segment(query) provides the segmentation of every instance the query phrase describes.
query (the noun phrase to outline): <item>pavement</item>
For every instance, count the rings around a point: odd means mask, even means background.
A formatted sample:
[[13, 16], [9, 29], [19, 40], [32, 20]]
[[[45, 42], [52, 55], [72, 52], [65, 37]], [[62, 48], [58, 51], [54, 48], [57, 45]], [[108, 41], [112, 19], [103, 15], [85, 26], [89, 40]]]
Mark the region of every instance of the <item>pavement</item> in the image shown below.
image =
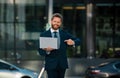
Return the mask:
[[[92, 65], [96, 65], [106, 61], [110, 61], [117, 60], [112, 58], [113, 59], [106, 59], [96, 58], [92, 59], [80, 58], [69, 58], [68, 60], [69, 64], [69, 68], [66, 72], [65, 78], [85, 78], [84, 75], [85, 77], [85, 72], [86, 68]], [[39, 72], [40, 72], [43, 66], [43, 60], [39, 61], [41, 60], [35, 60], [31, 61], [21, 61], [21, 63], [19, 65], [22, 67], [33, 70]]]

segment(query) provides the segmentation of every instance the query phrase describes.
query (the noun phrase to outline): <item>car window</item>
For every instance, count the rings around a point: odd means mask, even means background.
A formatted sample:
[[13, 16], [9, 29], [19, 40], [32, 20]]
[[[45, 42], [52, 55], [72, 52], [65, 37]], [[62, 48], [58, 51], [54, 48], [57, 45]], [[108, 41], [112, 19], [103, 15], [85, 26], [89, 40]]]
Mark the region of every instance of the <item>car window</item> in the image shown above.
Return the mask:
[[102, 63], [98, 66], [101, 67], [105, 66], [109, 64], [109, 62], [104, 62], [106, 63]]
[[119, 69], [120, 69], [120, 63], [116, 63], [118, 64], [115, 64], [115, 67]]
[[11, 66], [4, 63], [0, 62], [0, 69], [10, 69]]

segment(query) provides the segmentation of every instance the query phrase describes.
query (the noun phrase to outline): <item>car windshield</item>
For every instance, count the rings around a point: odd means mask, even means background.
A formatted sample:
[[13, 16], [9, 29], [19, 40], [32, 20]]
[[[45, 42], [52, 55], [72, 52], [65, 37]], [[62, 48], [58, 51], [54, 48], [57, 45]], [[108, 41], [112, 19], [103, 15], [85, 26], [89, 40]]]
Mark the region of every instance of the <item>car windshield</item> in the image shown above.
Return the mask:
[[102, 63], [99, 65], [97, 66], [101, 67], [109, 64], [116, 63], [118, 61], [113, 61], [111, 62], [106, 62]]
[[98, 65], [98, 67], [102, 67], [105, 66], [111, 62], [103, 62], [105, 63], [100, 63], [102, 64]]
[[9, 64], [7, 64], [9, 63], [0, 62], [0, 69], [16, 69], [16, 67], [21, 68], [23, 68], [17, 65]]

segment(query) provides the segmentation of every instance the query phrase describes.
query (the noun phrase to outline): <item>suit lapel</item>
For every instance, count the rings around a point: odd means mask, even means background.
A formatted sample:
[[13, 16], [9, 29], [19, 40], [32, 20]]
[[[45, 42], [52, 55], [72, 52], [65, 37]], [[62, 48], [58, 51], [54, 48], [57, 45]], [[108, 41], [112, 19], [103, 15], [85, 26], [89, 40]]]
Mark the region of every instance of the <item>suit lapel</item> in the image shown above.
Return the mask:
[[64, 34], [63, 34], [62, 30], [59, 30], [60, 37], [60, 41], [64, 39], [63, 38]]
[[52, 35], [50, 30], [50, 28], [47, 32], [46, 36], [48, 37], [52, 37]]

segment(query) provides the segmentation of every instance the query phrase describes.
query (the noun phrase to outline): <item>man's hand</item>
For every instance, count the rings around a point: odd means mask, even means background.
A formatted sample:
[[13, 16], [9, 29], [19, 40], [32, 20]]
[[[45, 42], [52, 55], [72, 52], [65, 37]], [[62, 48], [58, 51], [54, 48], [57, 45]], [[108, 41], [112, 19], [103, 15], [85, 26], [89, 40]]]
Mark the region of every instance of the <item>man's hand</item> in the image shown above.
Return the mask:
[[63, 41], [67, 43], [67, 45], [74, 45], [75, 43], [72, 39], [68, 39], [68, 40]]
[[42, 49], [45, 50], [46, 52], [50, 52], [55, 49], [52, 49], [54, 48], [49, 47], [45, 48]]

